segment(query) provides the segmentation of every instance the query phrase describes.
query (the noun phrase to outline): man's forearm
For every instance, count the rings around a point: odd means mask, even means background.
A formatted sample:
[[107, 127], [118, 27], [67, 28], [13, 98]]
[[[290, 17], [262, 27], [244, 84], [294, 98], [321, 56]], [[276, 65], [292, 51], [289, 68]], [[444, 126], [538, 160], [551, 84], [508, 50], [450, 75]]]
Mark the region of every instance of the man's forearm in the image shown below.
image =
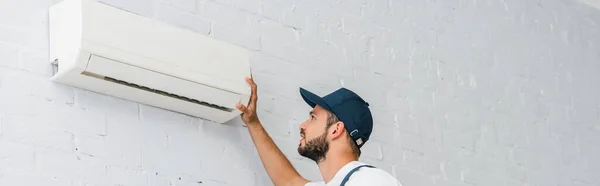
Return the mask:
[[261, 123], [254, 124], [248, 125], [248, 128], [253, 141], [257, 149], [258, 153], [267, 172], [272, 181], [275, 186], [292, 185], [305, 185], [308, 181], [302, 178], [299, 174], [294, 168], [267, 133]]

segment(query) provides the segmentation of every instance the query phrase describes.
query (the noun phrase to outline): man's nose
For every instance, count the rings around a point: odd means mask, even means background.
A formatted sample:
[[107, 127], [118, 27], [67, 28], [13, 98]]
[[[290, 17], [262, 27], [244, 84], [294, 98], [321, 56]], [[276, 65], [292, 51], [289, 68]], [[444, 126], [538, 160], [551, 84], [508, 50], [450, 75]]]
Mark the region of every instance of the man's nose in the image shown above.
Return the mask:
[[300, 131], [304, 131], [304, 130], [306, 127], [306, 122], [302, 122], [304, 123], [301, 123], [299, 127]]

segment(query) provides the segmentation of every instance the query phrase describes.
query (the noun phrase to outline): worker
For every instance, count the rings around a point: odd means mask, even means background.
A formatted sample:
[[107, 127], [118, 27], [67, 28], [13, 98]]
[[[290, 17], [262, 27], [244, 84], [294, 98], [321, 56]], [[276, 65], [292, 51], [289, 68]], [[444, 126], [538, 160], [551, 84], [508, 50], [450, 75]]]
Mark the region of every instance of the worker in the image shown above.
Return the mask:
[[360, 148], [368, 141], [373, 127], [373, 122], [368, 103], [356, 94], [345, 88], [341, 88], [323, 97], [318, 96], [300, 87], [300, 95], [307, 104], [313, 108], [309, 113], [308, 119], [299, 126], [301, 139], [298, 149], [299, 154], [316, 162], [324, 181], [316, 182], [311, 182], [301, 177], [264, 129], [256, 113], [257, 107], [257, 84], [248, 76], [245, 81], [251, 86], [251, 96], [248, 105], [237, 103], [236, 108], [241, 111], [241, 119], [246, 125], [265, 169], [271, 180], [275, 186], [397, 186], [401, 186], [400, 182], [391, 175], [383, 170], [362, 162], [358, 161], [361, 152]]

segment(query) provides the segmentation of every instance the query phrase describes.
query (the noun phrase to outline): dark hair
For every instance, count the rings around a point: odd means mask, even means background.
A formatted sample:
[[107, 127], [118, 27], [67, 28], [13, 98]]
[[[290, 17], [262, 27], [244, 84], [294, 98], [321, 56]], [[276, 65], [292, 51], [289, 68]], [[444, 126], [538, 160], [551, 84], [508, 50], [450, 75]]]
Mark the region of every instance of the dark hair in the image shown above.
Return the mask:
[[[356, 143], [349, 134], [350, 133], [346, 132], [346, 135], [349, 140], [348, 139], [350, 148], [351, 146], [352, 152], [356, 158], [360, 157], [361, 153], [361, 151], [357, 144]], [[330, 112], [327, 112], [328, 114], [326, 128], [327, 129], [334, 124], [339, 121], [338, 117], [334, 114]]]

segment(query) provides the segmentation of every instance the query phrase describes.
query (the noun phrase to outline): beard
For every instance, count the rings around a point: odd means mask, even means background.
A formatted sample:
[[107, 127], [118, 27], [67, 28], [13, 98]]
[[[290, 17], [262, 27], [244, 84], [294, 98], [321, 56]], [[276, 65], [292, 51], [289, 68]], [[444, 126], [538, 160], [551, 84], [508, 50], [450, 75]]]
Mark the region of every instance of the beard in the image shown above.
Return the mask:
[[326, 140], [327, 132], [325, 132], [325, 133], [318, 137], [309, 141], [306, 141], [305, 145], [303, 146], [300, 145], [298, 148], [298, 151], [301, 156], [308, 158], [318, 163], [326, 158], [325, 157], [325, 156], [329, 148], [329, 144]]

